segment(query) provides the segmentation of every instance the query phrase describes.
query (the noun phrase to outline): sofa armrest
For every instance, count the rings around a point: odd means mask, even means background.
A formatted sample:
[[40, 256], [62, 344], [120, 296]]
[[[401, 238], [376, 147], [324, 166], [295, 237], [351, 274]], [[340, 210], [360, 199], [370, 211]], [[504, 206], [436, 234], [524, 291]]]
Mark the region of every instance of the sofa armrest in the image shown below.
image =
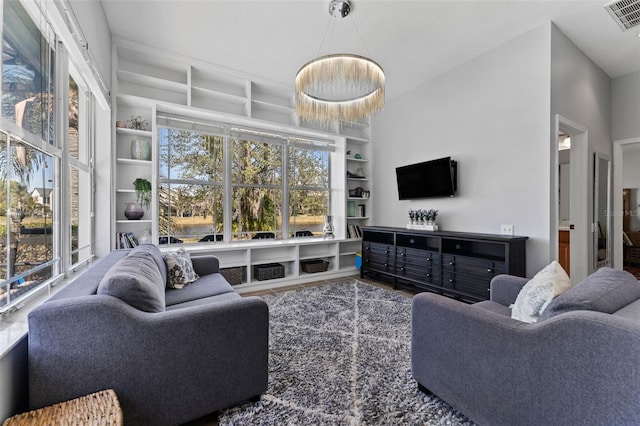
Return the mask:
[[560, 315], [542, 322], [529, 324], [477, 307], [431, 293], [421, 293], [413, 297], [411, 354], [413, 378], [479, 424], [503, 425], [566, 424], [640, 424], [640, 412], [637, 408], [637, 401], [640, 396], [640, 370], [633, 367], [640, 364], [640, 325], [628, 319], [592, 311], [577, 311]]
[[113, 297], [94, 295], [47, 302], [29, 314], [29, 375], [31, 408], [35, 408], [70, 399], [102, 389], [113, 388], [119, 398], [128, 424], [180, 424], [266, 392], [268, 372], [268, 306], [260, 297], [246, 297], [158, 313], [142, 312]]
[[215, 273], [219, 273], [219, 260], [216, 256], [210, 255], [203, 255], [201, 256], [195, 256], [191, 257], [192, 263], [195, 271], [199, 276]]
[[490, 286], [490, 300], [505, 306], [508, 306], [514, 303], [518, 294], [522, 288], [530, 279], [526, 278], [504, 274], [495, 276], [491, 281]]

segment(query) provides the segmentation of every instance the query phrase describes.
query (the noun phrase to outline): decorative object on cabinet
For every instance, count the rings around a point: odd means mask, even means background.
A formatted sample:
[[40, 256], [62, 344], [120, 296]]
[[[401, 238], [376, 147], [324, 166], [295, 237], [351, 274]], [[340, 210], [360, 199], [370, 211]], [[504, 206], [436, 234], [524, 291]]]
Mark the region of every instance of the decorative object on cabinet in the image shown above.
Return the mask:
[[141, 206], [137, 203], [133, 203], [129, 202], [130, 203], [125, 203], [126, 207], [124, 213], [124, 215], [127, 219], [132, 220], [140, 220], [144, 215], [144, 211]]
[[436, 219], [438, 214], [438, 210], [432, 209], [420, 209], [416, 210], [410, 209], [408, 213], [410, 219], [410, 223], [407, 226], [408, 229], [418, 229], [434, 231], [438, 231], [438, 226], [436, 223]]
[[144, 119], [140, 116], [132, 115], [128, 121], [127, 119], [127, 124], [130, 129], [146, 131], [148, 125], [148, 121]]
[[133, 182], [138, 202], [142, 204], [144, 207], [149, 208], [151, 200], [151, 183], [146, 179], [142, 178], [138, 178]]
[[334, 232], [333, 217], [330, 215], [326, 215], [325, 217], [324, 215], [323, 236], [325, 238], [334, 238]]
[[362, 157], [360, 153], [356, 153], [354, 156], [354, 159], [362, 159]]
[[119, 128], [126, 128], [127, 126], [125, 121], [116, 121], [116, 127]]
[[131, 159], [150, 161], [151, 159], [151, 144], [149, 140], [143, 139], [133, 139], [131, 142]]
[[[327, 124], [337, 121], [356, 122], [366, 118], [381, 110], [384, 104], [385, 92], [385, 76], [382, 67], [371, 59], [359, 55], [339, 53], [322, 56], [305, 63], [296, 74], [295, 85], [296, 110], [301, 120]], [[350, 13], [351, 7], [349, 1], [343, 0], [331, 0], [329, 7], [329, 14], [335, 18], [344, 18]]]

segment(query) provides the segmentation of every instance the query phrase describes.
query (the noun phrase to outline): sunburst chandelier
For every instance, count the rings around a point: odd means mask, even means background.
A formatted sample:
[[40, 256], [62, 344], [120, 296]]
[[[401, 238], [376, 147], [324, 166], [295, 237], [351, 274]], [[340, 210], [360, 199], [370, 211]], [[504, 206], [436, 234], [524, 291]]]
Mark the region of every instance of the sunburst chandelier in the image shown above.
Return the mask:
[[[384, 104], [385, 94], [385, 77], [382, 67], [374, 61], [366, 57], [352, 54], [331, 54], [319, 57], [303, 65], [297, 73], [295, 82], [297, 114], [301, 120], [320, 123], [325, 125], [336, 121], [347, 122], [357, 122], [381, 110]], [[351, 9], [350, 1], [331, 0], [329, 7], [329, 13], [334, 17], [344, 18], [348, 15]]]

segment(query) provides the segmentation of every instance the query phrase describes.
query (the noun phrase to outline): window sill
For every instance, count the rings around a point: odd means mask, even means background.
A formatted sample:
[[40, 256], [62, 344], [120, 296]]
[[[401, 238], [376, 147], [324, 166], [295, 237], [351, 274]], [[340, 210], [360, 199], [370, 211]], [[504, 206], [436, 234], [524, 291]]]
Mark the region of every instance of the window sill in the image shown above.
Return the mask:
[[60, 280], [53, 285], [44, 287], [26, 301], [16, 310], [5, 314], [0, 320], [0, 358], [5, 356], [28, 334], [28, 314], [51, 296], [61, 290], [80, 275], [86, 268], [84, 267], [76, 273], [70, 272], [73, 277]]

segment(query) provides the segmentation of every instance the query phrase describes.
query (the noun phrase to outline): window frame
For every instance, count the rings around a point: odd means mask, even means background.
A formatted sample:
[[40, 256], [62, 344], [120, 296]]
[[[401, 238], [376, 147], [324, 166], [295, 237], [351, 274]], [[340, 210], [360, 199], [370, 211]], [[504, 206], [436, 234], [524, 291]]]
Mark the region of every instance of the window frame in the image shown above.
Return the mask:
[[[163, 129], [186, 130], [223, 137], [224, 176], [223, 183], [223, 240], [213, 242], [233, 243], [251, 240], [236, 238], [238, 232], [233, 230], [232, 212], [233, 206], [233, 190], [239, 188], [262, 188], [276, 190], [281, 192], [280, 225], [279, 229], [267, 230], [263, 231], [279, 234], [278, 240], [287, 240], [293, 237], [290, 231], [289, 222], [294, 217], [289, 215], [289, 195], [292, 190], [319, 190], [327, 193], [327, 203], [325, 215], [331, 215], [336, 208], [332, 204], [332, 162], [337, 160], [332, 154], [335, 150], [336, 139], [311, 135], [292, 133], [272, 129], [267, 126], [255, 127], [218, 122], [214, 120], [200, 122], [189, 117], [179, 117], [172, 115], [165, 115], [159, 110], [156, 122], [159, 148], [163, 143], [160, 136]], [[280, 182], [276, 184], [234, 182], [232, 176], [232, 145], [243, 140], [254, 142], [262, 142], [282, 146], [280, 155], [281, 161]], [[288, 181], [289, 167], [289, 148], [326, 151], [326, 187], [313, 186], [295, 187], [290, 186]], [[162, 176], [160, 171], [166, 167], [158, 155], [155, 190], [157, 194], [161, 186], [166, 184], [197, 183], [192, 180], [180, 180]], [[170, 242], [172, 237], [180, 239], [180, 235], [166, 235], [160, 232], [160, 217], [162, 208], [158, 207], [158, 219], [154, 225], [155, 230], [160, 238], [166, 237], [165, 242]], [[242, 231], [247, 235], [254, 235], [260, 231]], [[197, 184], [208, 185], [206, 181], [198, 181]], [[221, 184], [217, 182], [209, 185], [217, 186]], [[190, 242], [185, 244], [198, 244], [198, 242]]]

